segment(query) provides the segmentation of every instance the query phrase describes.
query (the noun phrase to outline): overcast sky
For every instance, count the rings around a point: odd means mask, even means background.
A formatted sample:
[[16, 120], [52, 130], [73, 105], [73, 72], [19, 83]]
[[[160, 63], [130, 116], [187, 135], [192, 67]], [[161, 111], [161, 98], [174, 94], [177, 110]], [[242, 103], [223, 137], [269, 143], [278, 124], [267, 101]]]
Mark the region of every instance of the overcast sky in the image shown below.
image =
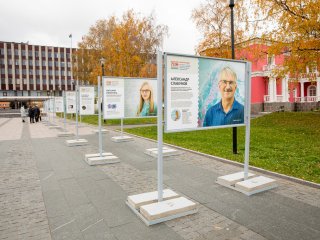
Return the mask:
[[71, 42], [68, 36], [71, 32], [73, 34], [72, 45], [76, 46], [77, 42], [81, 41], [81, 37], [88, 33], [89, 28], [96, 23], [97, 19], [108, 19], [111, 15], [115, 15], [120, 18], [125, 11], [132, 9], [143, 16], [148, 16], [153, 12], [156, 17], [156, 23], [169, 26], [169, 37], [164, 40], [163, 50], [169, 52], [191, 54], [195, 53], [195, 47], [200, 40], [201, 36], [191, 18], [192, 9], [198, 7], [205, 0], [90, 0], [86, 1], [80, 0], [1, 0], [0, 11], [0, 41], [17, 42], [28, 42], [31, 44], [66, 47], [70, 47]]

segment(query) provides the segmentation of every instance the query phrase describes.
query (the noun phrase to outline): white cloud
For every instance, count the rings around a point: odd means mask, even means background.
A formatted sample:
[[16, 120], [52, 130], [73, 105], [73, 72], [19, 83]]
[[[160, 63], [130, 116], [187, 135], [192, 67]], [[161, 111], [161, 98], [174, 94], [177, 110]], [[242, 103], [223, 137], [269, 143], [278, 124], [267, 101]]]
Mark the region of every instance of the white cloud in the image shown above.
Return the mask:
[[202, 0], [93, 0], [89, 1], [77, 0], [31, 0], [25, 1], [11, 0], [1, 2], [0, 15], [0, 27], [1, 37], [0, 41], [24, 42], [28, 41], [32, 44], [50, 45], [70, 47], [69, 33], [73, 33], [73, 46], [88, 32], [90, 26], [94, 25], [97, 20], [107, 18], [114, 14], [119, 17], [130, 8], [139, 13], [143, 16], [146, 16], [154, 12], [157, 20], [157, 24], [166, 24], [169, 28], [169, 37], [164, 41], [163, 51], [190, 54], [195, 54], [194, 48], [200, 40], [200, 35], [190, 17], [192, 10], [200, 4]]

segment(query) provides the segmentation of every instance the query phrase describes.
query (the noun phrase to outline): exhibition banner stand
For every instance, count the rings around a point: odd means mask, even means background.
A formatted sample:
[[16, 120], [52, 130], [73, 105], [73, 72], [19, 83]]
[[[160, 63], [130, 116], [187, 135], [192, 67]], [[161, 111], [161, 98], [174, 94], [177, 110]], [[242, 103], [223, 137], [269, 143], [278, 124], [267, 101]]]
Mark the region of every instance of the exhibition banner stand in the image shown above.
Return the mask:
[[76, 89], [76, 97], [75, 101], [76, 111], [76, 139], [72, 140], [67, 140], [66, 143], [67, 146], [81, 146], [89, 144], [87, 143], [89, 142], [85, 139], [79, 138], [78, 120], [78, 116], [80, 107], [79, 108], [80, 102], [79, 95], [80, 97], [79, 91], [79, 87], [78, 82], [77, 80]]
[[253, 174], [248, 172], [249, 166], [250, 133], [251, 81], [251, 64], [245, 61], [222, 59], [165, 53], [165, 91], [166, 95], [165, 100], [165, 132], [176, 132], [245, 126], [246, 130], [245, 137], [245, 148], [244, 171], [223, 176], [217, 178], [217, 183], [248, 195], [250, 195], [276, 187], [275, 180], [261, 176], [257, 177]]
[[60, 97], [54, 97], [52, 98], [53, 104], [53, 124], [48, 128], [51, 129], [61, 129], [61, 127], [57, 124], [56, 123], [56, 114], [60, 112], [61, 112], [62, 108], [62, 98]]
[[121, 119], [121, 135], [112, 137], [111, 140], [118, 143], [123, 142], [131, 141], [134, 139], [129, 136], [123, 135], [123, 119], [125, 116], [125, 83], [124, 78], [118, 77], [103, 77], [102, 81], [103, 91], [103, 119]]
[[73, 136], [73, 133], [72, 133], [68, 131], [67, 132], [66, 123], [66, 110], [67, 112], [66, 108], [67, 104], [66, 106], [66, 93], [64, 90], [62, 93], [62, 96], [63, 94], [62, 99], [63, 116], [63, 127], [62, 132], [58, 133], [57, 136], [60, 137], [66, 137]]
[[43, 103], [43, 114], [44, 112], [46, 116], [44, 116], [46, 117], [42, 116], [42, 123], [46, 125], [48, 125], [48, 100], [45, 100]]
[[[85, 160], [90, 166], [94, 165], [109, 164], [116, 163], [120, 162], [119, 158], [111, 153], [112, 152], [103, 152], [102, 145], [102, 136], [101, 117], [102, 113], [101, 108], [101, 101], [102, 97], [101, 84], [100, 77], [98, 77], [98, 124], [99, 128], [98, 128], [99, 148], [99, 153], [87, 154], [85, 154]], [[91, 98], [94, 99], [94, 96]]]
[[169, 189], [163, 189], [163, 132], [162, 109], [162, 52], [158, 51], [157, 56], [157, 103], [158, 107], [157, 112], [157, 136], [158, 140], [157, 147], [158, 145], [157, 174], [158, 178], [157, 191], [128, 196], [126, 203], [133, 212], [148, 226], [195, 213], [197, 212], [197, 204], [190, 200], [184, 197], [180, 197], [177, 193]]

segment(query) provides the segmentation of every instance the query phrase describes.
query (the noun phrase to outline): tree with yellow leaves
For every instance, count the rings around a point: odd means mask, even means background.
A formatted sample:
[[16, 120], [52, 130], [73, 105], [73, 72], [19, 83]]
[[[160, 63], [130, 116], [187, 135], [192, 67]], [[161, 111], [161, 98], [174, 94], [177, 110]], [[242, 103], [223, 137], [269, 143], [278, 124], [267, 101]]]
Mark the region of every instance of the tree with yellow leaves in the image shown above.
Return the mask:
[[291, 78], [299, 78], [301, 75], [306, 73], [307, 67], [311, 72], [315, 69], [320, 67], [320, 59], [319, 55], [320, 51], [320, 4], [319, 0], [252, 0], [259, 8], [256, 8], [255, 15], [258, 20], [258, 18], [265, 24], [262, 26], [268, 26], [272, 23], [272, 29], [268, 29], [264, 28], [264, 33], [262, 37], [272, 41], [269, 51], [270, 54], [278, 55], [283, 54], [285, 55], [285, 61], [282, 68], [280, 69], [279, 74], [285, 74], [289, 73]]
[[[198, 8], [194, 9], [192, 13], [192, 18], [196, 24], [196, 26], [203, 32], [203, 39], [197, 47], [196, 51], [202, 55], [226, 58], [231, 58], [231, 20], [229, 4], [229, 0], [207, 0], [205, 4], [201, 4]], [[234, 13], [235, 37], [235, 42], [241, 42], [248, 39], [250, 34], [248, 31], [247, 12], [244, 6], [244, 0], [235, 1]]]
[[[168, 31], [167, 26], [155, 24], [155, 17], [152, 15], [140, 18], [133, 10], [126, 11], [120, 20], [113, 16], [105, 20], [100, 20], [93, 26], [89, 29], [89, 33], [83, 37], [82, 42], [79, 43], [79, 47], [77, 54], [78, 69], [76, 69], [77, 76], [92, 83], [96, 83], [97, 76], [101, 74], [101, 67], [99, 61], [102, 57], [105, 59], [105, 75], [112, 76], [135, 77], [142, 77], [141, 74], [149, 73], [148, 77], [155, 77], [151, 64], [155, 58], [157, 49], [161, 46], [162, 42]], [[145, 71], [142, 69], [152, 69], [152, 71]]]

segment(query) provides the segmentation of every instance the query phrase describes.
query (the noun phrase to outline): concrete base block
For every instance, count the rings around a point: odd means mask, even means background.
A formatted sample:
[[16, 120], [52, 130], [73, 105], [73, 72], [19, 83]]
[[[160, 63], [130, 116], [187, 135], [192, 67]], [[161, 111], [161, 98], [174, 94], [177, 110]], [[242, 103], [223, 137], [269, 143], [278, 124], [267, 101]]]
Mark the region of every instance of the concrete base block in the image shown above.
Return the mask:
[[[100, 153], [95, 153], [91, 154], [85, 154], [85, 160], [87, 160], [89, 158], [96, 157], [100, 157]], [[111, 156], [114, 155], [110, 152], [102, 152], [102, 156]]]
[[61, 132], [56, 135], [59, 137], [67, 137], [75, 135], [71, 132]]
[[[221, 176], [217, 178], [217, 183], [224, 186], [232, 186], [238, 182], [244, 180], [244, 172], [242, 171], [243, 172], [239, 172], [227, 175]], [[255, 174], [249, 173], [248, 174], [248, 178], [255, 176]]]
[[114, 142], [123, 142], [132, 141], [134, 140], [133, 137], [127, 136], [114, 136], [116, 137], [112, 137], [111, 140]]
[[86, 162], [91, 166], [95, 165], [110, 164], [116, 163], [120, 162], [119, 158], [113, 155], [109, 155], [111, 156], [105, 156], [99, 157], [101, 156], [96, 157], [92, 157], [86, 158]]
[[78, 139], [76, 140], [66, 140], [66, 145], [69, 146], [81, 146], [89, 144], [87, 143], [89, 142], [85, 139]]
[[244, 181], [238, 182], [235, 185], [235, 190], [239, 191], [249, 196], [253, 194], [268, 190], [273, 188], [277, 187], [276, 181], [273, 179], [262, 176], [258, 176], [258, 177], [251, 178]]
[[[163, 152], [162, 150], [163, 157], [167, 157], [172, 156], [180, 155], [183, 153], [180, 151], [178, 151], [174, 149], [166, 147], [163, 147]], [[158, 157], [158, 148], [149, 148], [151, 149], [146, 149], [145, 154], [149, 155], [153, 157]]]
[[[150, 192], [134, 195], [128, 196], [127, 201], [133, 208], [138, 209], [140, 206], [156, 202], [158, 201], [158, 191], [153, 191], [155, 192]], [[179, 197], [179, 195], [173, 191], [169, 189], [164, 189], [163, 192], [163, 200], [166, 200]]]
[[180, 198], [176, 198], [164, 201], [141, 206], [139, 211], [134, 208], [127, 202], [127, 204], [134, 213], [148, 226], [167, 221], [196, 213], [198, 211], [197, 204], [183, 197], [178, 197]]
[[178, 197], [180, 198], [176, 198], [172, 199], [141, 206], [140, 209], [140, 213], [149, 221], [168, 217], [174, 215], [189, 211], [194, 210], [197, 208], [197, 204], [184, 197]]
[[49, 129], [60, 129], [61, 127], [57, 125], [51, 125], [50, 124]]
[[[104, 134], [108, 132], [109, 132], [109, 131], [105, 129], [101, 129], [101, 133]], [[99, 134], [99, 130], [93, 130], [94, 133]]]

